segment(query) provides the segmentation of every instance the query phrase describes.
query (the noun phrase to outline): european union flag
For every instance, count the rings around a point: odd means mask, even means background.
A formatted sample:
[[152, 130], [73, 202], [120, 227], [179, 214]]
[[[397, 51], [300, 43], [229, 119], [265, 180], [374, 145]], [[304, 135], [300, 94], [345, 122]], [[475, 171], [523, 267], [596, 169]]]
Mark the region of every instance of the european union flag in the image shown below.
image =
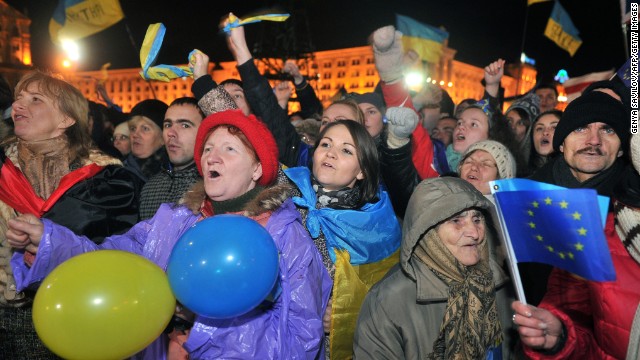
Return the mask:
[[403, 33], [402, 43], [406, 50], [412, 49], [420, 55], [421, 59], [431, 63], [438, 62], [441, 56], [444, 41], [449, 37], [449, 33], [445, 31], [429, 25], [421, 23], [407, 16], [396, 14], [396, 26], [399, 31]]
[[553, 9], [544, 32], [544, 35], [557, 44], [561, 48], [569, 52], [572, 57], [583, 42], [582, 41], [579, 36], [579, 32], [566, 11], [561, 5], [559, 1], [555, 1]]
[[[594, 281], [615, 281], [615, 273], [603, 229], [597, 193], [594, 189], [569, 189], [515, 190], [509, 180], [492, 181], [498, 211], [508, 232], [516, 262], [541, 262], [557, 267]], [[537, 183], [529, 180], [525, 182]]]
[[623, 66], [616, 73], [618, 77], [628, 89], [631, 87], [631, 58], [629, 58]]

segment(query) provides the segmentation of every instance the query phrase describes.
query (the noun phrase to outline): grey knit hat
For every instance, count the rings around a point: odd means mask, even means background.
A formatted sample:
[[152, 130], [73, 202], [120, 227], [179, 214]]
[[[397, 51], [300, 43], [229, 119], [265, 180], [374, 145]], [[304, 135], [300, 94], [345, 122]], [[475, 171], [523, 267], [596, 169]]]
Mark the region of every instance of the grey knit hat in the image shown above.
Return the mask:
[[512, 110], [518, 108], [524, 110], [529, 116], [529, 120], [531, 124], [536, 119], [540, 112], [539, 106], [540, 104], [540, 98], [534, 93], [530, 93], [525, 96], [513, 102], [511, 106], [507, 110], [505, 114], [509, 113]]
[[514, 158], [510, 151], [502, 144], [493, 140], [484, 140], [472, 144], [462, 156], [459, 164], [461, 165], [467, 157], [477, 150], [483, 150], [489, 153], [494, 159], [497, 165], [499, 179], [503, 179], [514, 178], [516, 174], [516, 163]]

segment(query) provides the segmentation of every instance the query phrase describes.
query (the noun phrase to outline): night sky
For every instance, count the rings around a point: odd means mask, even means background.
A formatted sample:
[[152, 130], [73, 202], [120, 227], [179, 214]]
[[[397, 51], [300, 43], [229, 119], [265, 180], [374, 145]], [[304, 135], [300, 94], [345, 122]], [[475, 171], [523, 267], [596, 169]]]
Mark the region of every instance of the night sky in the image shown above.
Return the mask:
[[[498, 57], [503, 57], [509, 62], [517, 62], [520, 54], [527, 8], [525, 0], [423, 0], [419, 1], [399, 0], [346, 0], [216, 1], [120, 0], [126, 19], [102, 32], [79, 41], [83, 54], [79, 70], [98, 70], [103, 63], [110, 62], [113, 68], [140, 67], [139, 55], [130, 38], [139, 48], [149, 23], [163, 22], [168, 30], [157, 62], [168, 64], [186, 63], [188, 53], [196, 47], [209, 55], [213, 61], [229, 61], [231, 56], [217, 28], [221, 18], [231, 10], [241, 18], [246, 14], [270, 8], [293, 13], [306, 13], [312, 43], [317, 51], [366, 45], [368, 37], [376, 28], [394, 23], [394, 13], [406, 15], [428, 24], [443, 27], [450, 33], [449, 46], [457, 50], [455, 59], [478, 66], [484, 66]], [[544, 81], [550, 80], [559, 69], [565, 68], [571, 77], [618, 67], [625, 62], [624, 40], [619, 22], [620, 12], [618, 0], [562, 0], [561, 4], [566, 8], [579, 32], [584, 43], [573, 58], [542, 35], [553, 5], [553, 1], [530, 6], [526, 30], [525, 53], [537, 61], [536, 66]], [[34, 65], [44, 68], [54, 66], [56, 49], [49, 40], [48, 23], [57, 0], [14, 0], [6, 2], [31, 17], [32, 53]], [[263, 29], [261, 24], [246, 26], [250, 46], [256, 41]]]

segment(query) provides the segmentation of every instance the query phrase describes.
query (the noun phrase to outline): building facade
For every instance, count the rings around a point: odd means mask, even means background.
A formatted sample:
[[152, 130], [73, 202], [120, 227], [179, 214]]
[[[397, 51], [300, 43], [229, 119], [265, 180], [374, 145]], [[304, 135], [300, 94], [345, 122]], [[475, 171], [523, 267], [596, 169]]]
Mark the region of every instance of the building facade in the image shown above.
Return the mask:
[[[308, 76], [320, 100], [326, 105], [341, 91], [363, 93], [373, 91], [379, 80], [375, 66], [371, 46], [350, 48], [315, 52], [313, 59], [299, 64], [302, 73]], [[106, 89], [114, 102], [122, 107], [124, 111], [128, 111], [139, 101], [150, 98], [155, 98], [168, 103], [179, 97], [192, 95], [191, 90], [192, 78], [175, 79], [169, 82], [145, 81], [139, 74], [140, 69], [121, 69], [108, 71], [108, 77], [105, 82]], [[408, 71], [421, 71], [424, 79], [445, 88], [455, 103], [467, 98], [481, 99], [484, 89], [481, 83], [484, 75], [483, 68], [464, 63], [453, 59], [456, 50], [446, 48], [439, 64], [428, 64], [422, 69], [412, 69]], [[505, 74], [502, 81], [506, 97], [515, 95], [517, 87], [520, 94], [532, 88], [535, 84], [536, 70], [528, 65], [518, 65], [507, 68], [513, 74], [520, 75], [520, 79]], [[100, 71], [67, 73], [66, 78], [81, 90], [88, 99], [99, 102], [95, 90], [96, 81], [104, 76]], [[229, 78], [240, 78], [234, 62], [222, 62], [217, 64], [211, 63], [209, 72], [215, 81], [219, 82]], [[268, 65], [256, 59], [257, 68], [264, 74], [274, 68], [274, 60]], [[290, 103], [289, 111], [296, 111], [299, 107], [295, 100]], [[275, 61], [276, 68], [282, 65]]]
[[31, 20], [5, 2], [0, 0], [0, 74], [7, 82], [12, 89], [24, 73], [30, 69], [32, 63], [31, 59], [30, 36], [29, 28]]

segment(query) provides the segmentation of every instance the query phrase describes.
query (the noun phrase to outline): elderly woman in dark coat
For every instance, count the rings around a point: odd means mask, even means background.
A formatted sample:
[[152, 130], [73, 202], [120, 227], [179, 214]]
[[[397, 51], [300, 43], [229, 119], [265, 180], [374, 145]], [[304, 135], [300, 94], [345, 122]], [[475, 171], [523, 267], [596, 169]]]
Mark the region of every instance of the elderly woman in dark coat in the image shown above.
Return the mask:
[[511, 285], [507, 275], [490, 254], [493, 248], [493, 238], [486, 220], [492, 204], [469, 183], [457, 178], [432, 178], [419, 184], [410, 200], [404, 221], [400, 265], [394, 268], [370, 290], [361, 309], [354, 341], [354, 359], [496, 359], [509, 357], [512, 347], [510, 302], [513, 298]]

